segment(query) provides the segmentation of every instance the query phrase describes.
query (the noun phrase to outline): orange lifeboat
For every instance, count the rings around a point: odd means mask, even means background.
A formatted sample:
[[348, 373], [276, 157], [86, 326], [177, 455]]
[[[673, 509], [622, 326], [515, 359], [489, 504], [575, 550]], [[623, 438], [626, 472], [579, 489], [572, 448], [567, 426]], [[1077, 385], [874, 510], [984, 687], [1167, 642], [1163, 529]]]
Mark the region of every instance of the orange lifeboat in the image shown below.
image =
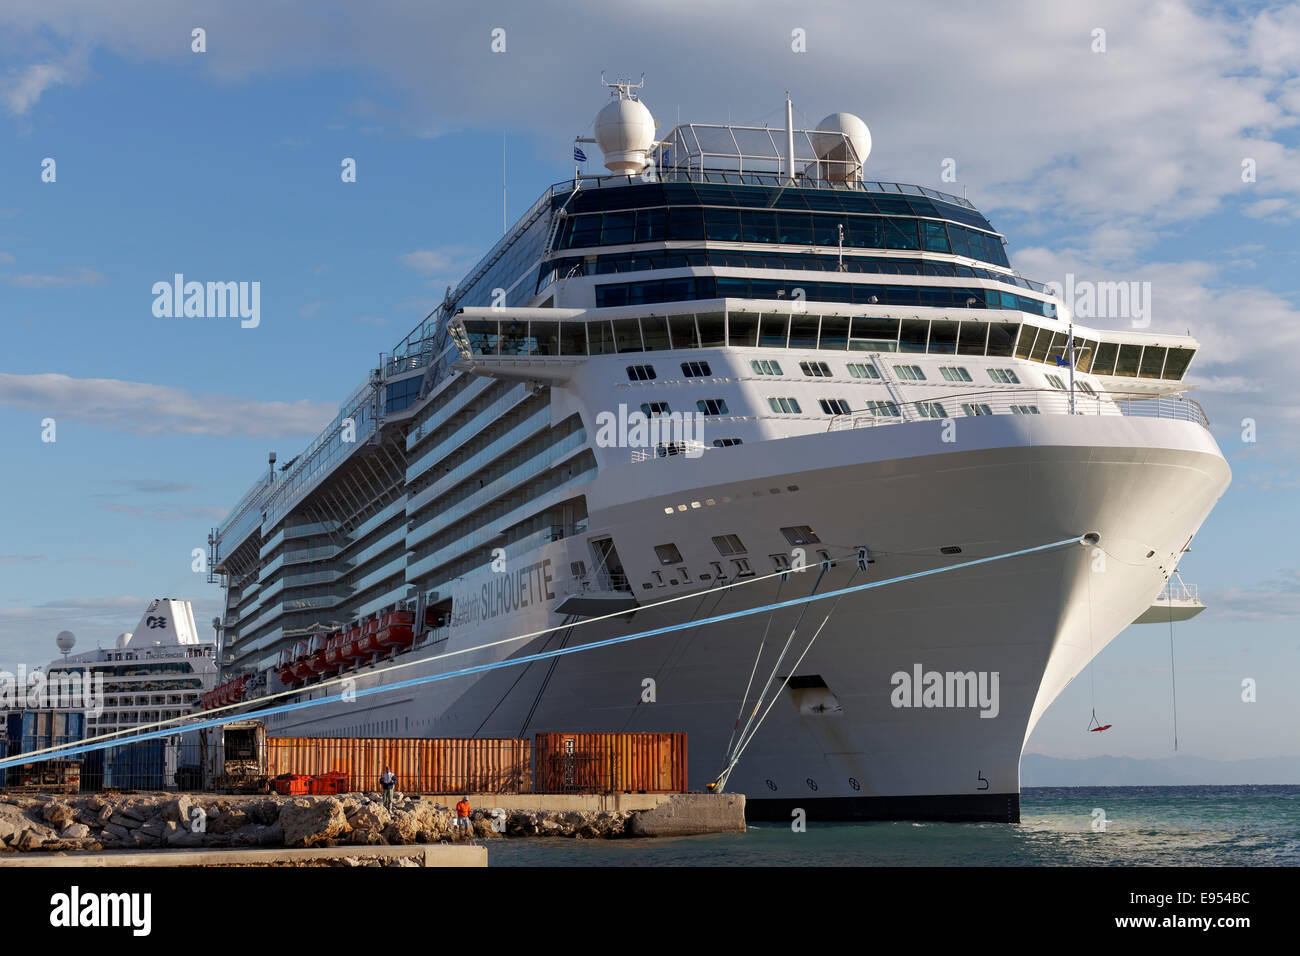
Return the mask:
[[358, 624], [354, 624], [344, 632], [340, 650], [341, 657], [345, 665], [364, 657], [365, 655], [360, 649], [359, 645], [362, 635], [362, 627]]
[[326, 646], [326, 636], [322, 633], [318, 633], [311, 638], [309, 644], [307, 663], [313, 677], [326, 673], [327, 665], [325, 656]]
[[409, 611], [395, 611], [382, 616], [380, 620], [380, 625], [376, 635], [376, 642], [381, 649], [409, 647], [414, 642], [414, 613]]
[[300, 682], [305, 682], [312, 677], [312, 670], [308, 664], [309, 648], [307, 641], [300, 641], [294, 647], [293, 656], [292, 671], [296, 679]]
[[325, 663], [327, 672], [331, 674], [336, 673], [344, 666], [345, 662], [343, 655], [344, 634], [340, 632], [327, 639], [325, 650]]
[[292, 687], [298, 682], [293, 670], [293, 649], [285, 648], [281, 651], [276, 671], [276, 675], [280, 682], [287, 687]]
[[380, 619], [372, 618], [362, 624], [361, 635], [356, 646], [363, 656], [367, 656], [380, 650], [377, 638], [377, 634], [380, 627]]

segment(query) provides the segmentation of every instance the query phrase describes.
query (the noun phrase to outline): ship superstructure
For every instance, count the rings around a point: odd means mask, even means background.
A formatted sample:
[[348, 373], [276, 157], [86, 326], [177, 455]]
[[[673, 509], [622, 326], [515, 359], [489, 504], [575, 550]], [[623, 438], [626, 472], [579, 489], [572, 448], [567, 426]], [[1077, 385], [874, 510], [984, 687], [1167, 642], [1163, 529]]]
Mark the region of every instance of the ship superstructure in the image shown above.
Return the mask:
[[[728, 780], [758, 815], [785, 815], [796, 806], [827, 816], [1018, 819], [1019, 750], [1044, 708], [1107, 642], [1149, 609], [1230, 477], [1199, 405], [1182, 394], [1197, 342], [1188, 336], [1084, 328], [1040, 285], [1011, 270], [1002, 238], [968, 200], [936, 190], [864, 178], [871, 137], [857, 117], [835, 113], [813, 130], [683, 124], [659, 139], [631, 84], [618, 84], [594, 127], [611, 176], [577, 178], [549, 187], [453, 291], [355, 389], [317, 440], [279, 471], [271, 467], [211, 535], [211, 564], [226, 590], [221, 665], [314, 695], [312, 681], [350, 671], [364, 687], [386, 682], [385, 661], [430, 658], [401, 679], [686, 621], [1088, 534], [1082, 545], [857, 594], [801, 617], [799, 608], [275, 717], [272, 733], [509, 737], [541, 730], [688, 730], [692, 785], [703, 788], [722, 768], [751, 672], [774, 676], [781, 698]], [[996, 710], [904, 699], [896, 675], [936, 673], [996, 681]], [[552, 627], [527, 643], [443, 655]], [[801, 661], [779, 654], [788, 633], [800, 651], [822, 623]]]

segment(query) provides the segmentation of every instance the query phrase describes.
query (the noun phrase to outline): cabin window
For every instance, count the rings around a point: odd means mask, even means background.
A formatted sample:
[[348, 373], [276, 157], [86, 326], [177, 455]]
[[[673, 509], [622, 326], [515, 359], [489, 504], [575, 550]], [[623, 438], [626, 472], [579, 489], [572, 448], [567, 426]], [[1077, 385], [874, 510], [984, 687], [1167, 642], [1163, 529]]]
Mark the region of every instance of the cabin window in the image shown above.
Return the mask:
[[638, 381], [652, 380], [656, 378], [656, 374], [652, 365], [632, 365], [627, 367], [627, 373], [629, 380]]
[[972, 378], [968, 370], [963, 367], [945, 367], [940, 367], [940, 372], [945, 380], [955, 382], [971, 382]]
[[990, 405], [983, 403], [963, 403], [962, 408], [967, 416], [978, 416], [993, 415]]
[[931, 401], [927, 402], [919, 402], [915, 403], [915, 407], [921, 418], [942, 419], [948, 417], [942, 404], [938, 402]]
[[1005, 368], [991, 368], [987, 370], [990, 377], [994, 382], [1004, 384], [1019, 384], [1020, 380], [1013, 370]]
[[901, 417], [900, 411], [897, 405], [892, 401], [872, 400], [867, 402], [867, 410], [873, 415], [887, 417]]
[[851, 410], [848, 402], [842, 399], [819, 399], [819, 404], [823, 412], [828, 415], [849, 415]]
[[743, 444], [743, 440], [737, 437], [735, 438], [723, 438], [715, 439], [711, 442], [714, 447], [728, 447]]
[[669, 402], [650, 402], [648, 403], [642, 403], [640, 407], [642, 412], [649, 418], [664, 416], [670, 414]]
[[1057, 375], [1048, 373], [1044, 376], [1049, 385], [1058, 390], [1068, 390], [1063, 380]]
[[687, 377], [707, 377], [712, 375], [709, 363], [706, 361], [692, 361], [680, 363], [683, 375]]
[[788, 414], [801, 414], [801, 409], [796, 399], [792, 397], [770, 397], [768, 400], [770, 408], [774, 412]]
[[654, 550], [658, 558], [661, 565], [669, 565], [681, 563], [683, 559], [679, 550], [675, 544], [671, 543], [655, 546]]
[[831, 377], [831, 372], [827, 363], [820, 361], [804, 361], [799, 363], [800, 368], [804, 375], [814, 377]]
[[782, 370], [778, 362], [774, 360], [754, 360], [750, 362], [753, 373], [761, 375], [783, 375]]
[[747, 550], [738, 536], [734, 534], [728, 534], [719, 536], [713, 536], [712, 541], [721, 555], [725, 557], [738, 554], [744, 554]]
[[869, 363], [847, 363], [847, 369], [851, 376], [855, 378], [872, 379], [880, 379], [880, 374], [873, 364]]
[[926, 380], [926, 376], [921, 367], [914, 365], [895, 365], [894, 368], [900, 379], [908, 381], [922, 381]]
[[1023, 415], [1027, 414], [1036, 415], [1041, 413], [1036, 405], [1030, 405], [1012, 404], [1011, 409], [1013, 414]]
[[697, 401], [697, 407], [700, 412], [709, 416], [728, 414], [728, 407], [724, 399], [704, 399]]

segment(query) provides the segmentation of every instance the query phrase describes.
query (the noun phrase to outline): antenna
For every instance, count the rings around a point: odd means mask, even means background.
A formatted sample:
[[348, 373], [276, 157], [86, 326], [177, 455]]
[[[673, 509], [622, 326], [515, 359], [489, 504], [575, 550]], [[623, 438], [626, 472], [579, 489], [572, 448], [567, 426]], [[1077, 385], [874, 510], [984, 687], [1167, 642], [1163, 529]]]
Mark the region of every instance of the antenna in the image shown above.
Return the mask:
[[506, 132], [503, 130], [502, 153], [503, 202], [503, 236], [508, 230], [508, 221], [506, 195]]
[[791, 183], [795, 180], [795, 161], [792, 102], [789, 90], [786, 90], [786, 119], [787, 153], [789, 165], [788, 178]]
[[641, 74], [640, 83], [633, 84], [628, 78], [622, 78], [617, 82], [611, 83], [606, 80], [604, 71], [601, 71], [601, 83], [611, 89], [613, 95], [620, 99], [636, 100], [638, 98], [633, 91], [644, 88], [645, 74]]

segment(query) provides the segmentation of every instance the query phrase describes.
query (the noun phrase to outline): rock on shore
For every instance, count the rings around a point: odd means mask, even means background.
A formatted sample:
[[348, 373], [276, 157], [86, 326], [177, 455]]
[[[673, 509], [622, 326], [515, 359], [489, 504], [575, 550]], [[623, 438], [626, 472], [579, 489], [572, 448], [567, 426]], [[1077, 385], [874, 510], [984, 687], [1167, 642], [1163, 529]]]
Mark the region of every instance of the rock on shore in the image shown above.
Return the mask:
[[600, 811], [510, 811], [494, 819], [490, 809], [474, 811], [469, 830], [456, 827], [453, 810], [430, 801], [398, 796], [389, 813], [378, 794], [291, 797], [156, 793], [152, 794], [93, 794], [69, 797], [42, 795], [0, 795], [0, 852], [281, 846], [406, 845], [476, 839], [550, 836], [589, 839], [631, 836], [630, 812]]

